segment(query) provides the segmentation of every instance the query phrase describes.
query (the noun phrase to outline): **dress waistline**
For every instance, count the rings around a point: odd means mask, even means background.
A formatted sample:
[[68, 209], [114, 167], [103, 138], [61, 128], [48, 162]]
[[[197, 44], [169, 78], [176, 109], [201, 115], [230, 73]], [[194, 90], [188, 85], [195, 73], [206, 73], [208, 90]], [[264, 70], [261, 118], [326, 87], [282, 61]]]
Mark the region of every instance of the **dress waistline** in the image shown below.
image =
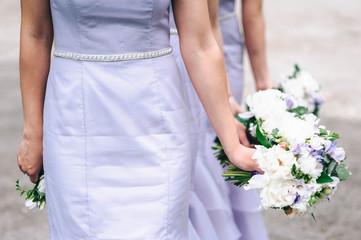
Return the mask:
[[54, 56], [56, 57], [74, 60], [82, 61], [103, 62], [111, 62], [122, 61], [135, 60], [146, 59], [155, 58], [167, 55], [172, 53], [172, 47], [170, 47], [163, 49], [154, 51], [135, 53], [118, 54], [114, 55], [102, 55], [82, 54], [69, 52], [65, 52], [57, 50], [54, 50]]

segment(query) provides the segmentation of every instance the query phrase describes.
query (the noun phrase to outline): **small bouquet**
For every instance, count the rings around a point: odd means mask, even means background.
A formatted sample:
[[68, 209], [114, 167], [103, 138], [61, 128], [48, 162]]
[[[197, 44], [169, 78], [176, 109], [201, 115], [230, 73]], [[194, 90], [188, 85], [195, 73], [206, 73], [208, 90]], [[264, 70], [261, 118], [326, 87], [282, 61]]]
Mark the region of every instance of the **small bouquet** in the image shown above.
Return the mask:
[[20, 196], [24, 195], [25, 193], [25, 205], [29, 210], [34, 211], [37, 209], [43, 210], [44, 209], [46, 205], [45, 196], [45, 182], [43, 173], [42, 172], [39, 176], [39, 180], [38, 181], [35, 185], [33, 189], [29, 190], [24, 190], [19, 184], [19, 179], [17, 180], [15, 185], [17, 190], [21, 191]]
[[350, 174], [347, 167], [343, 162], [346, 158], [344, 149], [337, 146], [338, 134], [329, 132], [324, 126], [319, 126], [319, 119], [313, 114], [308, 112], [305, 107], [290, 103], [297, 103], [298, 99], [292, 95], [273, 89], [253, 93], [247, 99], [248, 111], [235, 117], [247, 127], [247, 132], [252, 143], [256, 144], [256, 151], [253, 157], [258, 163], [264, 174], [253, 172], [244, 171], [232, 165], [225, 154], [220, 143], [216, 138], [217, 145], [212, 148], [217, 150], [216, 156], [223, 166], [227, 166], [227, 171], [222, 175], [229, 181], [239, 187], [245, 185], [245, 189], [260, 189], [261, 208], [283, 209], [285, 213], [291, 217], [305, 213], [313, 207], [316, 202], [325, 197], [330, 200], [337, 188], [339, 182], [347, 179]]
[[[290, 75], [282, 79], [278, 84], [278, 89], [283, 92], [289, 94], [294, 97], [298, 99], [297, 105], [291, 107], [296, 108], [294, 107], [301, 106], [309, 109], [307, 110], [317, 116], [321, 105], [324, 101], [324, 97], [321, 92], [321, 87], [319, 83], [307, 72], [303, 70], [301, 70], [299, 66], [295, 64], [294, 68], [294, 72]], [[291, 102], [288, 103], [291, 104]]]

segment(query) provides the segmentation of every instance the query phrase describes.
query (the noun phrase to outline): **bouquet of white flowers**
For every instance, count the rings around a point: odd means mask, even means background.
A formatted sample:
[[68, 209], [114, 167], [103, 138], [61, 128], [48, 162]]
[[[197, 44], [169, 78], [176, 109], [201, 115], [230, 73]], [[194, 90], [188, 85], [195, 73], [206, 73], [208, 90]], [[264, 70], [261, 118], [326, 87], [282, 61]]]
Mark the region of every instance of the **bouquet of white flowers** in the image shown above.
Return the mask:
[[286, 104], [296, 104], [294, 105], [289, 105], [290, 108], [295, 108], [298, 106], [302, 106], [309, 109], [307, 110], [317, 116], [321, 105], [324, 101], [324, 97], [321, 92], [321, 87], [319, 83], [307, 72], [300, 69], [298, 65], [295, 65], [293, 73], [287, 77], [283, 77], [281, 81], [279, 81], [278, 85], [278, 89], [282, 92], [290, 94], [294, 98], [298, 99], [297, 104], [291, 101]]
[[46, 204], [45, 199], [45, 182], [44, 178], [43, 171], [42, 171], [39, 176], [39, 180], [38, 181], [35, 185], [33, 189], [29, 190], [24, 190], [19, 184], [19, 180], [17, 180], [15, 185], [17, 190], [21, 191], [20, 196], [24, 195], [25, 193], [25, 206], [30, 210], [34, 211], [37, 209], [43, 210], [44, 209]]
[[252, 143], [256, 144], [256, 152], [253, 157], [258, 163], [265, 174], [244, 171], [232, 165], [225, 154], [220, 143], [216, 138], [217, 145], [212, 148], [217, 150], [216, 156], [223, 166], [228, 166], [227, 171], [222, 175], [229, 181], [239, 187], [245, 184], [245, 189], [260, 189], [261, 208], [269, 208], [282, 209], [290, 216], [302, 214], [308, 211], [317, 201], [325, 196], [329, 199], [334, 193], [339, 182], [346, 179], [350, 174], [346, 165], [342, 163], [346, 158], [344, 149], [336, 146], [339, 135], [326, 130], [324, 126], [320, 126], [317, 117], [309, 112], [302, 106], [288, 104], [288, 100], [294, 102], [299, 101], [290, 94], [273, 89], [253, 93], [247, 99], [247, 107], [249, 111], [235, 117], [246, 126]]

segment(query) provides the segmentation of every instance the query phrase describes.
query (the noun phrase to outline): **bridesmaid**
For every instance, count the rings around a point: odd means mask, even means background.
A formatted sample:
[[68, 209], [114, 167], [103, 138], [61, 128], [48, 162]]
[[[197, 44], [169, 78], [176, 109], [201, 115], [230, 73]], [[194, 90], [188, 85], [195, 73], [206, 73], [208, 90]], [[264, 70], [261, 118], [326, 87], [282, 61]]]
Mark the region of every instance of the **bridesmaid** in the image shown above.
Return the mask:
[[[194, 231], [189, 233], [195, 235], [201, 239], [213, 240], [232, 239], [238, 239], [240, 233], [235, 224], [232, 217], [218, 219], [223, 223], [219, 226], [213, 226], [214, 219], [212, 219], [213, 215], [209, 215], [206, 208], [203, 203], [199, 198], [194, 188], [194, 175], [196, 174], [196, 179], [201, 179], [208, 186], [202, 190], [209, 194], [208, 198], [215, 199], [219, 199], [216, 201], [219, 205], [224, 198], [219, 191], [211, 189], [216, 187], [213, 177], [207, 169], [203, 168], [198, 168], [196, 173], [194, 172], [199, 150], [198, 146], [201, 139], [200, 134], [200, 117], [202, 113], [202, 109], [201, 104], [192, 84], [185, 66], [180, 52], [178, 32], [175, 24], [173, 15], [171, 10], [170, 21], [170, 42], [173, 47], [173, 54], [175, 55], [180, 73], [182, 77], [188, 109], [188, 115], [190, 127], [191, 151], [192, 170], [191, 177], [190, 202], [189, 214], [190, 222], [190, 229]], [[218, 2], [215, 8], [211, 6], [212, 1], [208, 1], [210, 13], [218, 11]], [[225, 201], [222, 208], [226, 208], [231, 215], [231, 209]], [[219, 32], [219, 34], [215, 35], [218, 39], [221, 35], [219, 28], [217, 29], [212, 29], [214, 33]], [[240, 135], [244, 134], [244, 131], [237, 133]]]
[[[254, 191], [245, 191], [229, 184], [219, 177], [223, 170], [219, 166], [218, 162], [214, 159], [213, 152], [210, 148], [216, 135], [205, 117], [204, 116], [202, 124], [206, 126], [204, 137], [203, 155], [196, 167], [196, 171], [206, 167], [215, 180], [219, 191], [225, 199], [222, 200], [218, 199], [217, 202], [209, 200], [209, 194], [201, 190], [207, 186], [203, 183], [202, 179], [196, 180], [196, 190], [211, 215], [217, 230], [222, 231], [224, 219], [224, 215], [232, 216], [242, 235], [242, 239], [268, 239], [261, 215], [257, 208], [260, 204], [258, 194]], [[219, 29], [219, 24], [222, 31], [221, 36], [217, 38], [218, 42], [223, 46], [226, 64], [227, 73], [230, 84], [229, 95], [229, 100], [233, 114], [241, 113], [241, 109], [238, 103], [242, 100], [243, 84], [243, 43], [235, 10], [235, 4], [234, 0], [220, 0], [219, 5], [219, 15], [210, 13], [211, 21], [214, 29]], [[262, 11], [262, 0], [242, 0], [242, 20], [244, 27], [246, 44], [256, 84], [257, 90], [267, 89], [272, 87], [267, 67], [265, 52], [264, 21]], [[226, 202], [231, 209], [231, 214], [224, 204]], [[211, 0], [209, 2], [218, 3], [218, 0]], [[219, 31], [215, 31], [215, 36], [219, 35]], [[207, 161], [212, 158], [214, 161]], [[248, 144], [244, 140], [243, 144]]]
[[[169, 46], [169, 0], [116, 1], [96, 0], [83, 1], [39, 0], [21, 0], [22, 16], [20, 50], [20, 75], [24, 117], [24, 133], [18, 154], [18, 163], [21, 170], [29, 176], [32, 182], [37, 182], [39, 170], [44, 166], [48, 214], [51, 239], [167, 239], [182, 240], [190, 239], [188, 232], [188, 204], [190, 176], [190, 141], [186, 105], [183, 95], [181, 80], [175, 59]], [[174, 11], [180, 39], [181, 51], [192, 82], [207, 114], [229, 157], [234, 164], [246, 170], [260, 170], [255, 160], [250, 159], [255, 150], [244, 147], [239, 142], [233, 116], [228, 104], [225, 68], [222, 55], [211, 31], [206, 0], [174, 0]], [[54, 35], [55, 43], [54, 60], [50, 66], [50, 55]]]
[[[244, 32], [245, 44], [251, 65], [256, 87], [256, 90], [263, 90], [273, 87], [269, 74], [267, 65], [265, 45], [265, 30], [263, 12], [263, 0], [241, 0], [241, 13]], [[220, 24], [224, 41], [224, 47], [226, 67], [234, 99], [238, 102], [242, 101], [243, 83], [243, 46], [242, 35], [239, 29], [237, 18], [232, 16], [236, 12], [234, 0], [220, 0], [219, 10]], [[267, 233], [263, 221], [262, 216], [258, 209], [260, 203], [258, 194], [255, 190], [247, 191], [238, 188], [230, 184], [230, 196], [231, 204], [235, 221], [242, 234], [242, 239], [248, 240], [251, 239], [264, 240], [268, 239]]]

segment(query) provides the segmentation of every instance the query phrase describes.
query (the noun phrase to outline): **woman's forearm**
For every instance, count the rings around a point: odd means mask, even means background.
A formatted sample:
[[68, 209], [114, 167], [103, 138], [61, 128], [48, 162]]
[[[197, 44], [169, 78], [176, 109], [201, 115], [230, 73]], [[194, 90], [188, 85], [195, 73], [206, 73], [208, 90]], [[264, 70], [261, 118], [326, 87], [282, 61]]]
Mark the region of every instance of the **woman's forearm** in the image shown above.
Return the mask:
[[[48, 4], [36, 4], [37, 1], [22, 1], [22, 19], [20, 39], [20, 78], [22, 99], [24, 118], [24, 136], [38, 137], [42, 137], [42, 129], [43, 109], [46, 83], [49, 71], [50, 63], [50, 55], [53, 39], [53, 35], [50, 12], [43, 8], [47, 8]], [[36, 8], [38, 5], [39, 9]]]
[[265, 89], [270, 88], [272, 84], [269, 75], [266, 56], [265, 35], [265, 26], [262, 8], [262, 0], [242, 0], [242, 19], [247, 50], [249, 57], [254, 77], [256, 83], [257, 89]]
[[24, 135], [37, 134], [41, 133], [42, 129], [43, 108], [45, 92], [46, 82], [49, 70], [50, 62], [50, 51], [47, 43], [43, 43], [48, 40], [33, 39], [33, 37], [29, 37], [21, 36], [22, 40], [20, 54], [20, 73], [21, 89], [24, 119]]
[[233, 121], [233, 116], [229, 107], [227, 88], [225, 67], [222, 53], [215, 40], [206, 47], [198, 48], [189, 46], [182, 49], [182, 54], [189, 73], [196, 91], [216, 133], [225, 147], [226, 152], [230, 153], [235, 146], [239, 144], [237, 132]]
[[[219, 22], [219, 14], [218, 16], [219, 8], [219, 0], [208, 0], [208, 6], [210, 21], [212, 30], [215, 38], [218, 44], [223, 55], [224, 55], [223, 44], [223, 39], [221, 30]], [[229, 81], [227, 76], [227, 90], [229, 95], [231, 95], [231, 90]]]

